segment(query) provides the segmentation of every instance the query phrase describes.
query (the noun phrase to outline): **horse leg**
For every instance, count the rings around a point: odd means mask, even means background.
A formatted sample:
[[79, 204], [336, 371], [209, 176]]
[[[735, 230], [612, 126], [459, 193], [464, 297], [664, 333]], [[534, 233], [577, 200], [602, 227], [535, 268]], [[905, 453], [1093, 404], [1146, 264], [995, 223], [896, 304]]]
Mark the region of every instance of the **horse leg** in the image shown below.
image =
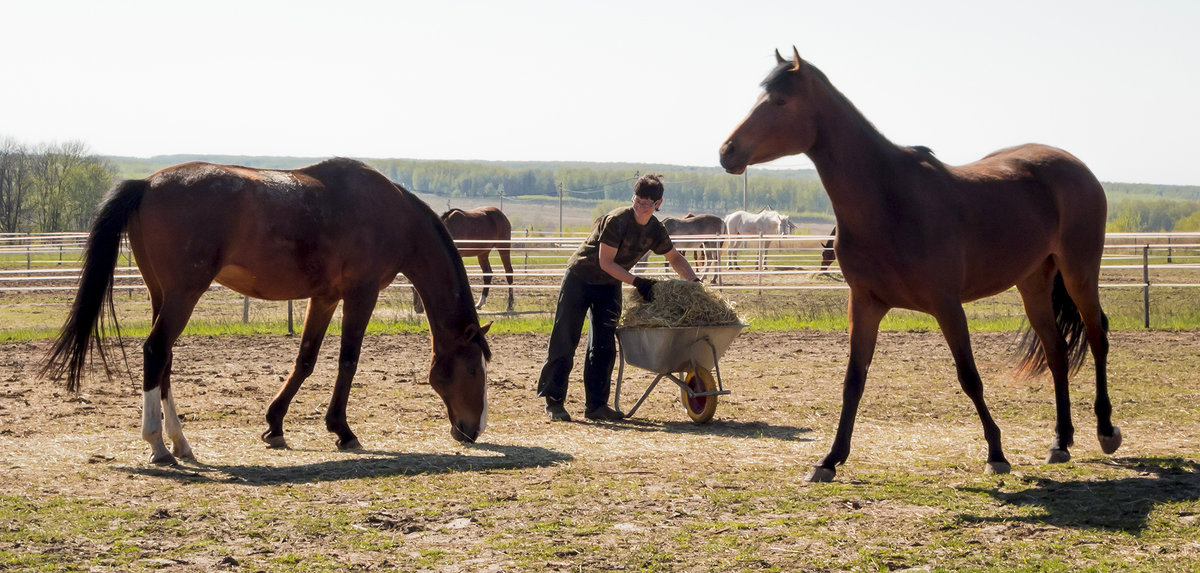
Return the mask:
[[841, 413], [835, 438], [831, 449], [817, 464], [807, 479], [811, 482], [827, 482], [832, 480], [836, 472], [836, 466], [844, 463], [848, 457], [851, 438], [859, 404], [863, 395], [868, 368], [872, 359], [877, 341], [879, 325], [888, 308], [868, 295], [858, 296], [852, 291], [848, 306], [850, 343], [849, 361], [844, 381]]
[[1047, 366], [1052, 375], [1055, 393], [1056, 413], [1055, 437], [1050, 447], [1046, 463], [1063, 463], [1070, 460], [1069, 447], [1073, 445], [1074, 428], [1071, 420], [1066, 342], [1059, 330], [1056, 322], [1052, 299], [1054, 277], [1057, 270], [1050, 262], [1041, 272], [1025, 279], [1017, 285], [1031, 329], [1040, 340]]
[[1099, 299], [1098, 282], [1098, 269], [1091, 269], [1080, 272], [1072, 272], [1062, 269], [1064, 286], [1075, 305], [1085, 326], [1089, 346], [1093, 356], [1096, 374], [1096, 395], [1094, 405], [1094, 411], [1097, 417], [1097, 434], [1102, 450], [1107, 454], [1112, 454], [1120, 447], [1122, 440], [1120, 429], [1112, 424], [1111, 419], [1112, 408], [1108, 391], [1106, 370], [1109, 345], [1107, 333], [1108, 329], [1108, 321], [1102, 310]]
[[505, 276], [508, 287], [508, 291], [506, 308], [506, 312], [511, 313], [514, 309], [514, 275], [510, 257], [510, 250], [507, 248], [498, 248], [499, 255], [501, 259], [502, 265], [505, 271]]
[[369, 284], [346, 294], [344, 300], [341, 345], [339, 353], [338, 373], [332, 397], [325, 416], [327, 430], [338, 435], [337, 445], [340, 450], [360, 449], [361, 445], [346, 422], [346, 408], [353, 378], [356, 372], [366, 328], [377, 301], [378, 293], [376, 285]]
[[1012, 468], [1002, 452], [1000, 429], [991, 416], [984, 399], [982, 381], [978, 372], [973, 356], [966, 317], [961, 304], [956, 300], [948, 300], [937, 313], [935, 317], [949, 346], [954, 359], [961, 388], [972, 401], [981, 420], [988, 449], [986, 473], [1007, 474]]
[[187, 293], [162, 296], [158, 311], [149, 335], [143, 345], [144, 365], [142, 436], [152, 449], [150, 462], [159, 465], [174, 465], [177, 459], [166, 447], [163, 437], [164, 402], [166, 406], [167, 426], [176, 452], [183, 457], [192, 457], [192, 451], [182, 433], [182, 426], [178, 419], [173, 397], [169, 387], [169, 373], [172, 362], [172, 346], [185, 327], [196, 303], [200, 297], [202, 290], [197, 293]]
[[413, 288], [412, 290], [413, 294], [413, 298], [414, 312], [418, 314], [424, 313], [424, 309], [422, 301], [418, 292]]
[[282, 424], [291, 402], [304, 381], [310, 376], [315, 366], [317, 357], [329, 324], [338, 304], [338, 298], [310, 298], [307, 308], [302, 333], [300, 347], [293, 370], [268, 407], [265, 417], [269, 428], [261, 436], [263, 441], [273, 448], [286, 448], [287, 444], [284, 435]]
[[721, 258], [722, 254], [719, 242], [717, 245], [709, 245], [710, 249], [708, 257], [712, 259], [711, 267], [713, 272], [713, 275], [710, 282], [715, 285], [721, 285], [721, 279], [720, 275], [721, 265]]
[[490, 286], [492, 279], [492, 269], [490, 265], [490, 252], [476, 256], [477, 260], [483, 274], [483, 279], [484, 285], [481, 297], [479, 301], [475, 306], [477, 310], [482, 309], [485, 304], [489, 294]]

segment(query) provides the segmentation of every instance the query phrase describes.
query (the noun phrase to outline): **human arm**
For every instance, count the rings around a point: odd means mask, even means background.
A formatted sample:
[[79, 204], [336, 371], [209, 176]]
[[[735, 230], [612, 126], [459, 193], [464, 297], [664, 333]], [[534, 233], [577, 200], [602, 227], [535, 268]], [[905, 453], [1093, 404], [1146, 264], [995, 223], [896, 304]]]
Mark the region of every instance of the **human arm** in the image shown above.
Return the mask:
[[615, 262], [615, 257], [617, 252], [617, 248], [604, 243], [600, 243], [598, 257], [600, 267], [608, 274], [624, 283], [632, 285], [637, 277], [633, 274]]
[[700, 280], [687, 260], [677, 249], [673, 248], [664, 255], [671, 267], [681, 278], [691, 281], [698, 281]]

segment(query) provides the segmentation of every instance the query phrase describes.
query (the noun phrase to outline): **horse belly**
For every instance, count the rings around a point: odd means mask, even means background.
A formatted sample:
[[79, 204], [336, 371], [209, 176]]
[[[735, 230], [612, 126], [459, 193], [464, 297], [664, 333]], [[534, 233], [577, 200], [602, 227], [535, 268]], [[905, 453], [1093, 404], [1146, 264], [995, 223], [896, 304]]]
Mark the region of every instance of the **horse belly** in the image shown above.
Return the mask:
[[315, 293], [310, 281], [296, 273], [277, 268], [255, 268], [234, 264], [228, 264], [222, 267], [215, 278], [216, 282], [243, 295], [266, 300], [288, 300], [308, 298]]

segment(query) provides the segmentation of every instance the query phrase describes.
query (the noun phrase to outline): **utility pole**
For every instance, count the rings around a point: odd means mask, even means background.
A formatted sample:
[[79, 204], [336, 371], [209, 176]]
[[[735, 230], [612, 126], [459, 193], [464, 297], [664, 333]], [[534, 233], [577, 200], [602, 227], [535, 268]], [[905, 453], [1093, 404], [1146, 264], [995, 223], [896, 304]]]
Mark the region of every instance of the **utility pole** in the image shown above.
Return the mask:
[[743, 173], [744, 177], [743, 184], [743, 211], [747, 211], [747, 204], [748, 172], [748, 167]]

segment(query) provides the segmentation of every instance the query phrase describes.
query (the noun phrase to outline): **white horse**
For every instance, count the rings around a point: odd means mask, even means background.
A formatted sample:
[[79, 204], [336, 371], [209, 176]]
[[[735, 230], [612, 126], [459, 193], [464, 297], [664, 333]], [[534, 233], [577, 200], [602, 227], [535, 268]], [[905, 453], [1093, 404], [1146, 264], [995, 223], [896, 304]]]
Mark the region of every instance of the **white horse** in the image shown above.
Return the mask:
[[[791, 222], [788, 216], [773, 210], [767, 209], [754, 214], [743, 211], [736, 211], [726, 216], [724, 220], [729, 238], [722, 250], [727, 251], [736, 245], [743, 246], [747, 243], [744, 239], [735, 239], [734, 236], [750, 236], [791, 234], [795, 229], [795, 224]], [[770, 240], [765, 240], [760, 248], [759, 258], [765, 268], [765, 253], [770, 244]], [[728, 258], [734, 268], [737, 268], [737, 258], [735, 254]]]

